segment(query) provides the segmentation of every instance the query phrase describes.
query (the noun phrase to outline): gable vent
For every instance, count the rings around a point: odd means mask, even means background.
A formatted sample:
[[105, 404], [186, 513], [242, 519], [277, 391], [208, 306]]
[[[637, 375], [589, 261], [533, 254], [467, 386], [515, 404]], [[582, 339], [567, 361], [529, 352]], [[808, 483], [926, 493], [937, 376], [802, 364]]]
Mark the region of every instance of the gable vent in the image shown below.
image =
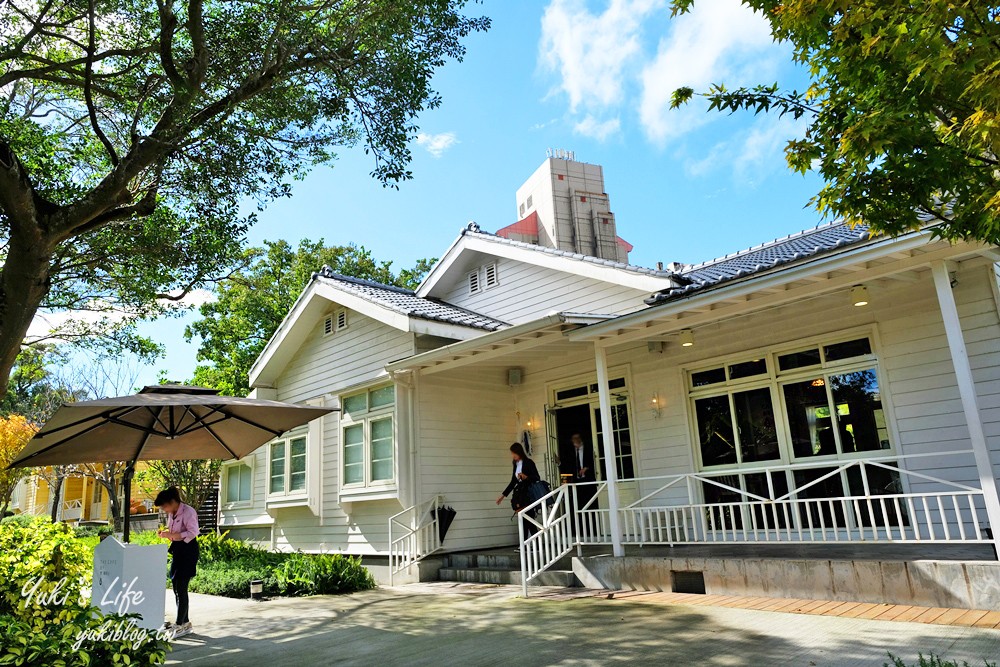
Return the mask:
[[479, 270], [468, 273], [468, 282], [469, 294], [478, 294], [482, 289]]
[[339, 331], [347, 328], [348, 324], [348, 314], [346, 310], [340, 310], [336, 315], [336, 330]]
[[498, 285], [498, 281], [497, 264], [489, 264], [484, 267], [485, 279], [485, 288], [491, 288]]
[[334, 317], [331, 315], [324, 317], [323, 330], [323, 336], [330, 335], [334, 330]]

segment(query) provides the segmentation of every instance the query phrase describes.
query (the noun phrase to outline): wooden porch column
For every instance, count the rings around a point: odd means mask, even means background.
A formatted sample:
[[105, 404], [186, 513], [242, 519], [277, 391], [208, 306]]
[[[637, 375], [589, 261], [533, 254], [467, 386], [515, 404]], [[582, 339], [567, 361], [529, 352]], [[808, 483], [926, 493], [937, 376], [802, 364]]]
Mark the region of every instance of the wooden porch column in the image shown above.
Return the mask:
[[617, 463], [614, 441], [614, 436], [607, 362], [607, 349], [595, 342], [595, 359], [601, 416], [602, 447], [606, 465], [608, 500], [609, 510], [609, 526], [612, 536], [613, 556], [618, 557], [624, 556], [620, 524], [618, 490]]
[[952, 289], [948, 267], [945, 261], [936, 261], [931, 267], [938, 300], [946, 332], [955, 373], [982, 489], [995, 550], [1000, 558], [1000, 497], [979, 410], [974, 379], [969, 361], [960, 320]]

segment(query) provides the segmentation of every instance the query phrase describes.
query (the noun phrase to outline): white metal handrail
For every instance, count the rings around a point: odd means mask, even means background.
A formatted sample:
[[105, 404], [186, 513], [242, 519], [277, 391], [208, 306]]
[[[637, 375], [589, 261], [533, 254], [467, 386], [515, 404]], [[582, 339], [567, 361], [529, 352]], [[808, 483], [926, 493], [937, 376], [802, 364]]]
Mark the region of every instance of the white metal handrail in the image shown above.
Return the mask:
[[[995, 543], [998, 526], [989, 531], [983, 491], [977, 487], [905, 468], [906, 463], [928, 458], [972, 454], [972, 450], [957, 451], [810, 462], [618, 480], [647, 492], [619, 509], [623, 543], [639, 545], [785, 543], [791, 542], [902, 543]], [[611, 544], [609, 509], [600, 509], [598, 501], [608, 483], [590, 482], [562, 486], [524, 509], [521, 522], [522, 578], [526, 596], [527, 584], [577, 546]], [[858, 471], [861, 488], [854, 487], [836, 496], [803, 497], [803, 493], [833, 478], [841, 478], [854, 468]], [[740, 488], [723, 479], [765, 473], [767, 486], [766, 496]], [[897, 474], [898, 488], [871, 489], [868, 472], [875, 468]], [[736, 499], [715, 503], [705, 502], [700, 493], [704, 485], [716, 486], [734, 495]], [[813, 470], [821, 473], [797, 486], [789, 472]], [[903, 490], [904, 478], [933, 488]], [[537, 532], [525, 538], [524, 523], [537, 527]], [[787, 488], [774, 486], [777, 476], [784, 476]], [[540, 520], [525, 514], [541, 512]]]
[[389, 518], [389, 573], [390, 585], [393, 585], [395, 575], [407, 569], [441, 548], [441, 541], [439, 531], [439, 511], [443, 506], [444, 498], [440, 495], [436, 495], [429, 500], [417, 505], [411, 506]]

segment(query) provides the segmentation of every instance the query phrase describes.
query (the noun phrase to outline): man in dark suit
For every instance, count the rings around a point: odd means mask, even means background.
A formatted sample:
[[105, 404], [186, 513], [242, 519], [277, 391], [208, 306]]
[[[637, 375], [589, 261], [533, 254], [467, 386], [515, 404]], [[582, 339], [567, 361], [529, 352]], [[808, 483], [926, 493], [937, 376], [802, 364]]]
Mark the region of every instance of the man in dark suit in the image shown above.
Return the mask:
[[563, 474], [572, 475], [569, 483], [580, 484], [576, 491], [579, 508], [598, 509], [596, 500], [587, 508], [587, 503], [596, 495], [596, 475], [593, 448], [585, 444], [580, 433], [574, 433], [571, 437], [572, 446], [571, 459], [563, 462]]

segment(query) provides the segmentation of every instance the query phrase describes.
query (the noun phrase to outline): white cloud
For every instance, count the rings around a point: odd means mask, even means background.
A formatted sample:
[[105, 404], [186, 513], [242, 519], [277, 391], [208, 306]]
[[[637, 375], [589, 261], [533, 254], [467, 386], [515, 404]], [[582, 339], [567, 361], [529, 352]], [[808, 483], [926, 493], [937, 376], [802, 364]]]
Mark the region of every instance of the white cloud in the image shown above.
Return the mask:
[[440, 134], [419, 133], [416, 138], [416, 144], [422, 147], [435, 158], [440, 158], [443, 154], [446, 151], [459, 141], [454, 132], [445, 132]]
[[691, 176], [703, 176], [723, 170], [731, 170], [736, 180], [745, 185], [755, 186], [767, 175], [784, 164], [784, 149], [788, 140], [802, 136], [807, 125], [804, 119], [796, 121], [790, 117], [760, 116], [753, 126], [729, 140], [717, 143], [709, 149], [706, 155], [698, 160], [687, 161], [685, 171]]
[[620, 130], [620, 119], [616, 117], [604, 120], [599, 120], [595, 117], [589, 114], [580, 121], [575, 124], [574, 129], [576, 133], [602, 141], [615, 134]]
[[575, 113], [580, 109], [597, 109], [616, 105], [623, 93], [624, 70], [627, 64], [641, 52], [641, 34], [642, 22], [651, 12], [665, 8], [665, 0], [610, 0], [606, 10], [598, 14], [591, 13], [583, 0], [552, 0], [543, 14], [540, 50], [540, 63], [548, 70], [558, 72], [560, 79], [557, 89], [567, 94], [570, 112]]
[[712, 120], [705, 103], [695, 100], [682, 109], [670, 110], [672, 92], [683, 85], [702, 91], [710, 84], [724, 82], [729, 86], [764, 82], [773, 77], [779, 62], [788, 57], [785, 47], [775, 45], [766, 19], [743, 5], [740, 0], [703, 0], [694, 3], [692, 12], [672, 19], [669, 34], [659, 41], [656, 55], [643, 69], [641, 76], [642, 93], [639, 108], [640, 121], [648, 137], [655, 142], [663, 144]]

